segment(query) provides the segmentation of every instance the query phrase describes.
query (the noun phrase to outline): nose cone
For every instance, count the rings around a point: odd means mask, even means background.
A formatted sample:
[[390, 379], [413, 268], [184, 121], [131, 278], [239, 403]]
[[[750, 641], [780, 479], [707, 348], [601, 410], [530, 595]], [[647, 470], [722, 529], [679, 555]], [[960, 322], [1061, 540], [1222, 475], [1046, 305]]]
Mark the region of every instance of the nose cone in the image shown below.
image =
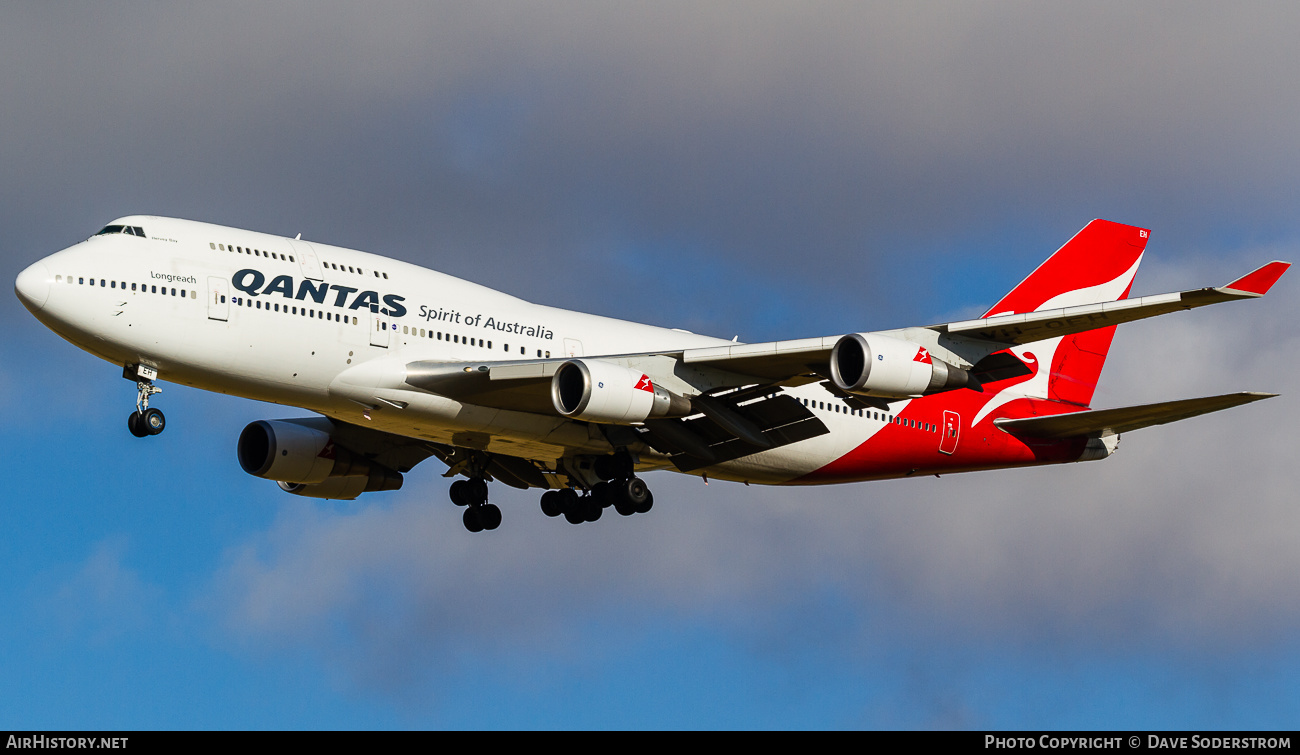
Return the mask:
[[36, 311], [43, 307], [49, 295], [52, 277], [47, 267], [40, 261], [28, 267], [20, 273], [15, 282], [15, 292], [23, 303], [29, 310]]

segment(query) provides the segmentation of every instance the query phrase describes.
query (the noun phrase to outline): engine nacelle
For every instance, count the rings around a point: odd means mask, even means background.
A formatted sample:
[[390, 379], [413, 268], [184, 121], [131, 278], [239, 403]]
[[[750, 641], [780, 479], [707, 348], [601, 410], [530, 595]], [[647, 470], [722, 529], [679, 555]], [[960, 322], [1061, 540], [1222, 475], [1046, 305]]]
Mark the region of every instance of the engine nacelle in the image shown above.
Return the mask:
[[834, 346], [830, 360], [831, 380], [839, 389], [851, 394], [886, 397], [908, 397], [965, 387], [978, 388], [978, 382], [966, 371], [932, 356], [927, 349], [914, 343], [872, 333], [857, 333], [844, 336]]
[[[241, 433], [237, 449], [239, 462], [244, 471], [255, 476], [276, 481], [288, 492], [315, 497], [352, 499], [361, 492], [400, 489], [403, 480], [401, 474], [371, 461], [335, 444], [330, 433], [318, 428], [292, 421], [273, 420], [252, 422]], [[307, 490], [319, 487], [330, 494], [317, 495]], [[351, 495], [333, 493], [347, 493], [358, 487]]]
[[[338, 500], [353, 500], [362, 493], [371, 491], [368, 477], [353, 476], [332, 478], [320, 483], [313, 484], [291, 483], [281, 481], [277, 483], [282, 490], [295, 495], [314, 498]], [[399, 478], [397, 487], [401, 488]]]
[[560, 365], [552, 379], [551, 394], [554, 407], [559, 414], [571, 418], [615, 424], [630, 424], [654, 417], [675, 417], [686, 416], [693, 412], [689, 400], [654, 384], [645, 373], [600, 360], [577, 360], [568, 361]]

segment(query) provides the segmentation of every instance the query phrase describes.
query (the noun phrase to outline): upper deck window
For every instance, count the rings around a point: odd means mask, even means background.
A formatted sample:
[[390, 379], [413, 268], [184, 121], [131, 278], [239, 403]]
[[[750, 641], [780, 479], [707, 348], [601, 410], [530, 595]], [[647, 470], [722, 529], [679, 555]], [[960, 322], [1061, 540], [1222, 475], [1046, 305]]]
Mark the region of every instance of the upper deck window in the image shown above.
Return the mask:
[[142, 237], [147, 237], [142, 227], [135, 226], [113, 225], [107, 225], [95, 235], [124, 234]]

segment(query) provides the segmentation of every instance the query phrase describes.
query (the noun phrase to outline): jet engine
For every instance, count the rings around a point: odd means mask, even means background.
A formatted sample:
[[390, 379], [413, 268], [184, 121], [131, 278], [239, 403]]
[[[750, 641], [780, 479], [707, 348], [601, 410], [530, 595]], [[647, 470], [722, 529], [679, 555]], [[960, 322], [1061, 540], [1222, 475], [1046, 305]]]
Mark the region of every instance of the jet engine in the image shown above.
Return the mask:
[[561, 364], [552, 378], [551, 395], [554, 407], [561, 415], [577, 419], [616, 424], [629, 424], [655, 417], [682, 417], [692, 413], [690, 400], [656, 385], [642, 372], [599, 360], [571, 360]]
[[844, 336], [834, 345], [830, 360], [831, 381], [840, 389], [848, 393], [867, 396], [896, 397], [909, 397], [966, 387], [979, 389], [979, 383], [966, 371], [932, 356], [927, 349], [914, 343], [872, 333], [857, 333]]
[[401, 474], [336, 444], [330, 433], [306, 423], [316, 424], [317, 420], [266, 420], [250, 423], [241, 433], [236, 452], [241, 466], [250, 475], [277, 481], [286, 492], [312, 497], [339, 499], [353, 499], [362, 492], [400, 489], [403, 479]]

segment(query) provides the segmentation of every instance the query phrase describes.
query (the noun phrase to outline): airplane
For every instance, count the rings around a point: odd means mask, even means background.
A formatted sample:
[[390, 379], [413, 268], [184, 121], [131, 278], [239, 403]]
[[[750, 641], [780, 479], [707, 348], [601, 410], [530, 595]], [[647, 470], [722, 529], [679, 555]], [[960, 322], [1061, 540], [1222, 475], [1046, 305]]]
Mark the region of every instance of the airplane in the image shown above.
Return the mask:
[[1097, 410], [1090, 403], [1118, 323], [1266, 294], [1291, 264], [1275, 260], [1226, 285], [1130, 299], [1128, 295], [1149, 238], [1149, 229], [1094, 219], [978, 319], [932, 325], [750, 344], [539, 305], [443, 273], [362, 251], [206, 223], [152, 216], [128, 216], [113, 221], [93, 236], [28, 266], [15, 280], [17, 297], [39, 321], [73, 344], [121, 368], [138, 392], [127, 429], [142, 439], [164, 431], [165, 415], [149, 402], [160, 380], [310, 410], [316, 417], [254, 421], [242, 430], [235, 449], [242, 469], [298, 496], [351, 500], [365, 492], [399, 489], [407, 472], [430, 456], [446, 464], [452, 498], [469, 532], [497, 529], [503, 514], [489, 499], [488, 482], [541, 491], [542, 512], [575, 524], [597, 521], [609, 506], [624, 516], [650, 511], [654, 498], [641, 475], [660, 469], [748, 484], [820, 485], [1104, 459], [1115, 452], [1122, 433], [1238, 406], [1277, 394], [1248, 392]]

